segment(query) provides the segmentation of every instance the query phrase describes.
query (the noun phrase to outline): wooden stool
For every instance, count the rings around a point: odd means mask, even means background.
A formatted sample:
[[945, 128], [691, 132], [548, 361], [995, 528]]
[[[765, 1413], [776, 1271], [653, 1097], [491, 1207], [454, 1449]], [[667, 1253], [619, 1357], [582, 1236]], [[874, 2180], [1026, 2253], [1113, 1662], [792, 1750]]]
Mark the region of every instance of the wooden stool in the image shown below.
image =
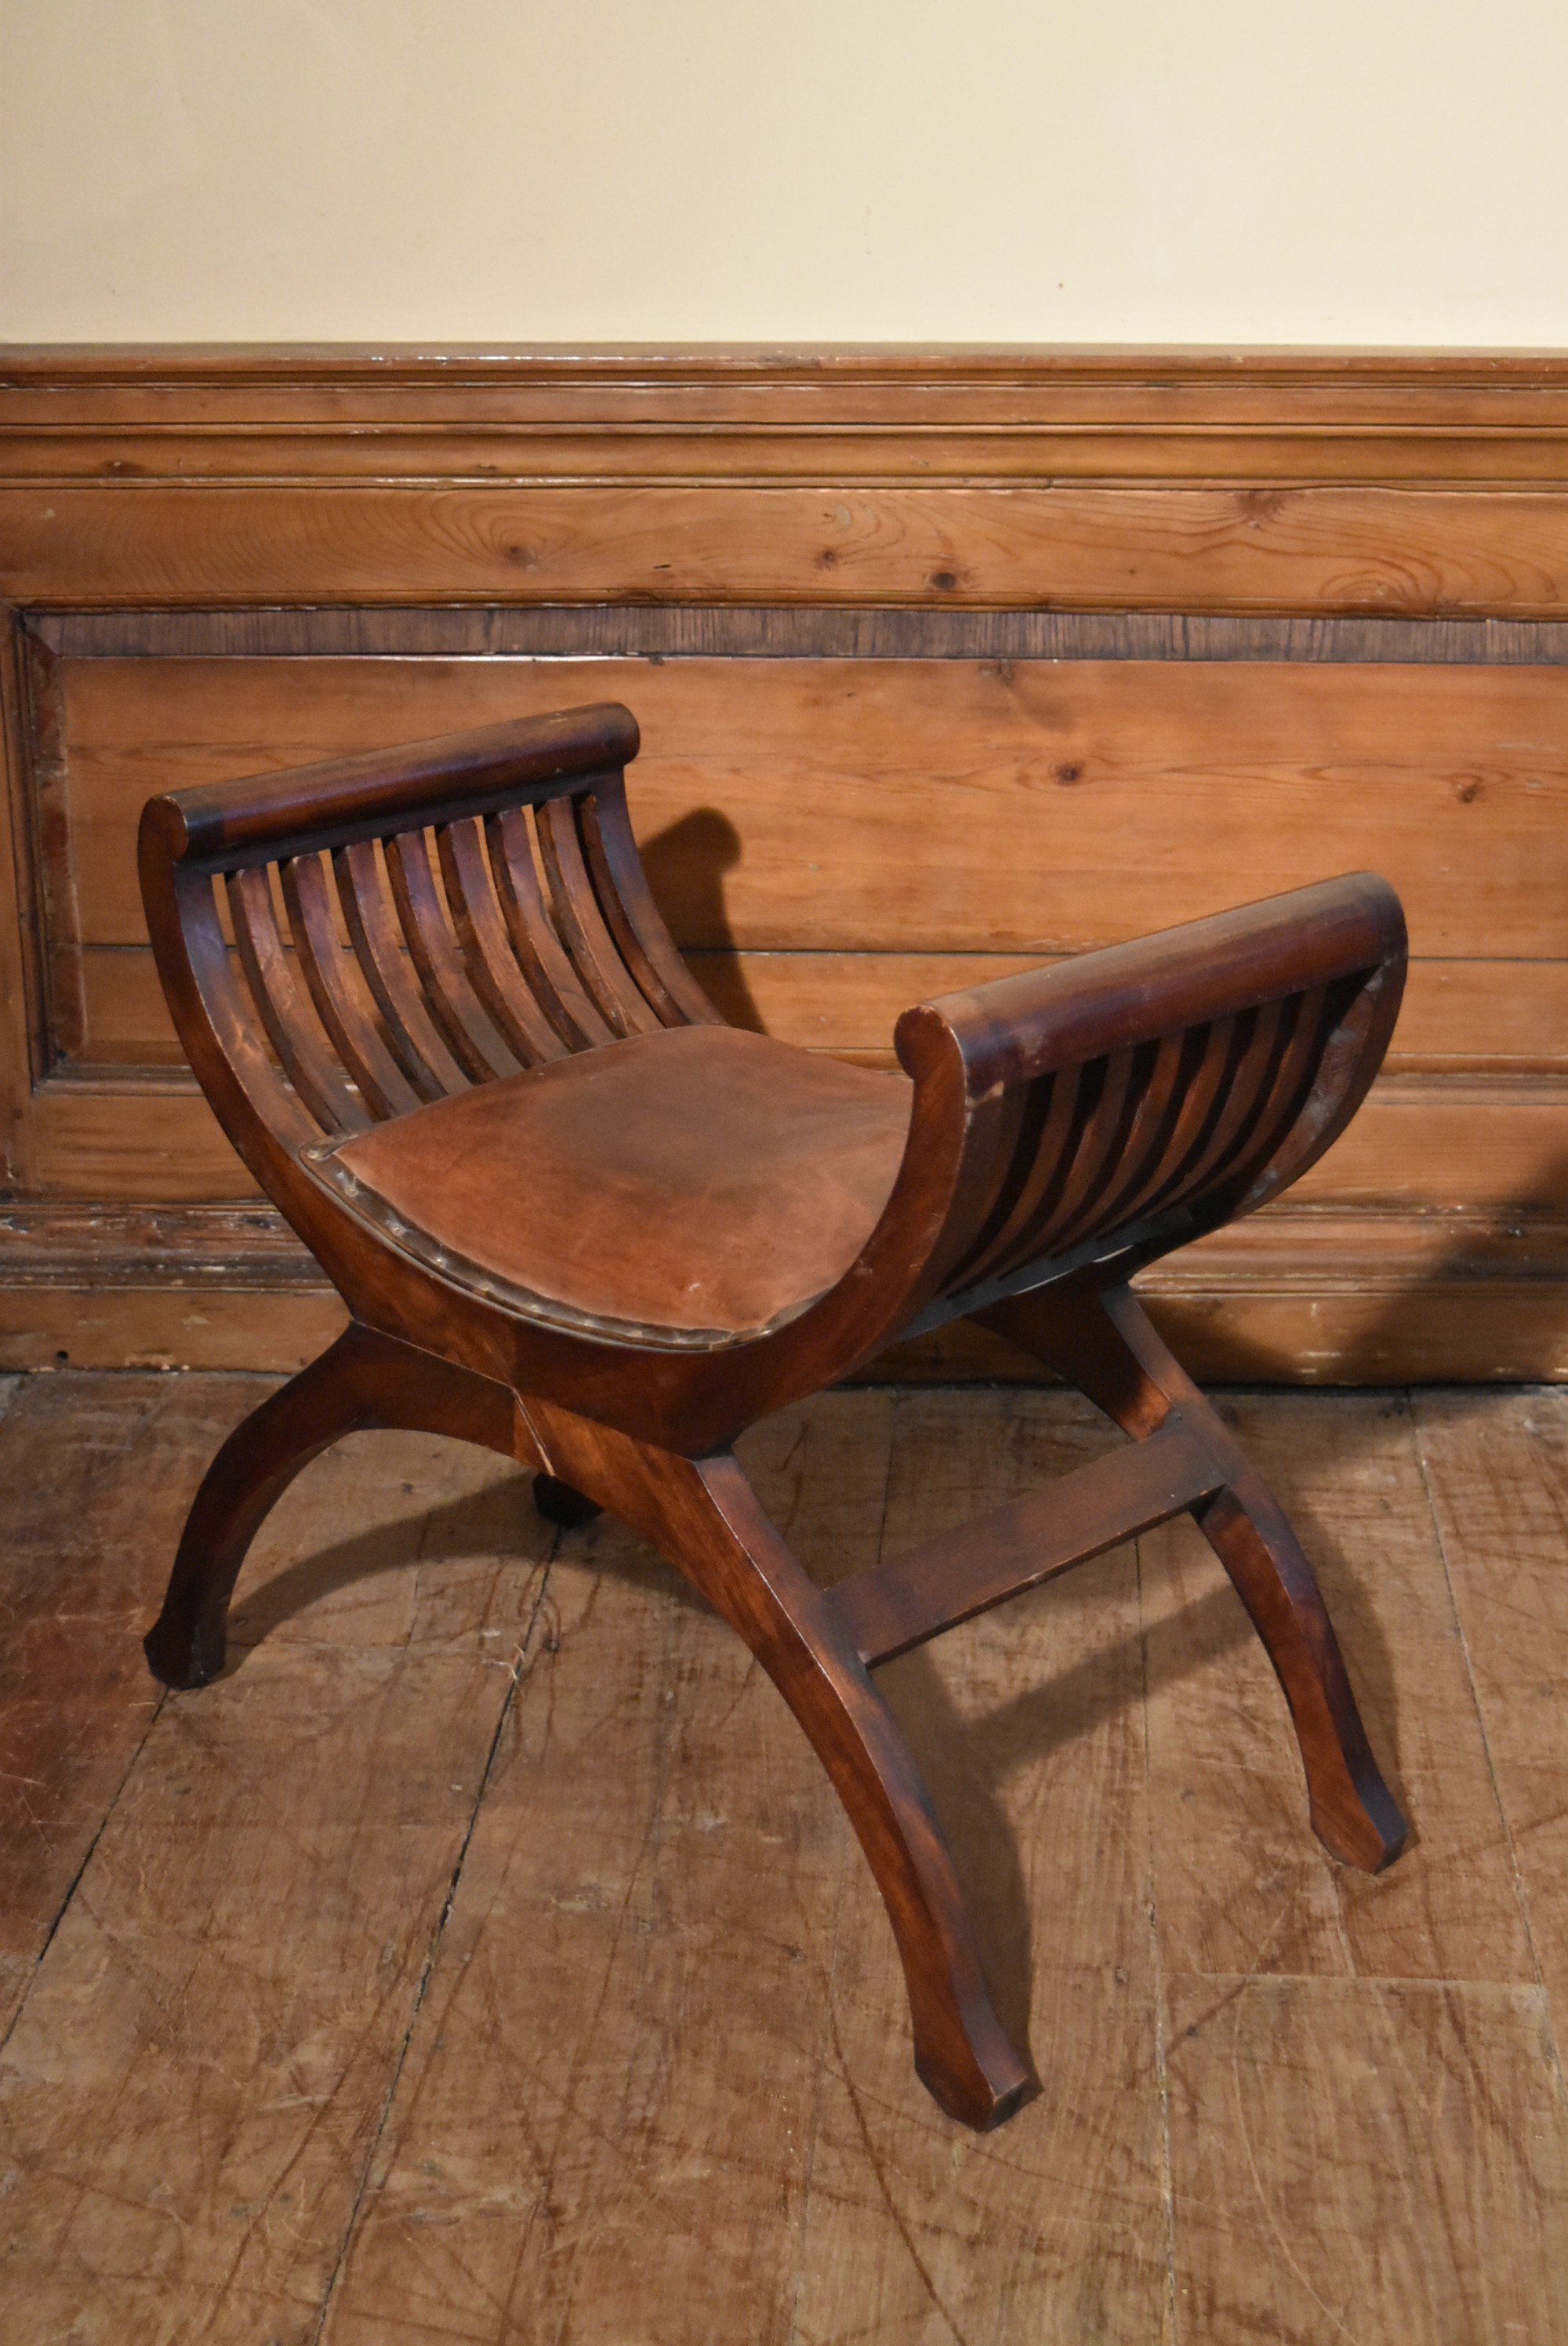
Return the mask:
[[[811, 1739], [855, 1826], [886, 1903], [909, 1984], [918, 2072], [945, 2111], [981, 2129], [1011, 2116], [1033, 2085], [994, 2015], [952, 1865], [908, 1749], [870, 1674], [881, 1662], [1181, 1511], [1191, 1512], [1232, 1577], [1281, 1681], [1301, 1747], [1315, 1830], [1336, 1856], [1372, 1871], [1397, 1855], [1406, 1829], [1373, 1761], [1312, 1572], [1264, 1482], [1156, 1336], [1126, 1282], [1140, 1266], [1278, 1195], [1344, 1127], [1381, 1060], [1401, 994], [1405, 941], [1398, 900], [1376, 877], [1343, 878], [909, 1009], [895, 1033], [902, 1076], [845, 1066], [727, 1025], [685, 968], [650, 898], [628, 823], [622, 772], [639, 739], [629, 713], [608, 704], [149, 801], [140, 829], [143, 893], [161, 979], [190, 1062], [230, 1139], [347, 1300], [350, 1329], [227, 1440], [195, 1498], [148, 1658], [167, 1684], [199, 1687], [222, 1667], [228, 1600], [249, 1543], [286, 1484], [337, 1436], [366, 1426], [433, 1431], [483, 1443], [535, 1470], [543, 1511], [563, 1523], [606, 1507], [659, 1548], [758, 1655]], [[822, 1593], [759, 1508], [730, 1446], [752, 1422], [842, 1378], [897, 1338], [970, 1314], [1031, 1349], [1132, 1436], [1129, 1445], [1030, 1497]]]

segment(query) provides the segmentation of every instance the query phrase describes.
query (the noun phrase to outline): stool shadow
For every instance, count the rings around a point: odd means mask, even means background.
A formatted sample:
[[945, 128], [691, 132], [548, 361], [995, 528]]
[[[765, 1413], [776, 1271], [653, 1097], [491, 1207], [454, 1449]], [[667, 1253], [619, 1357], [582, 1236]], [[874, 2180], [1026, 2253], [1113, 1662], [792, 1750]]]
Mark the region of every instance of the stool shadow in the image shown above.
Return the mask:
[[725, 878], [741, 861], [742, 842], [734, 822], [718, 808], [697, 809], [640, 844], [642, 862], [654, 899], [699, 983], [731, 1025], [760, 1033], [767, 1030], [740, 964], [726, 900]]

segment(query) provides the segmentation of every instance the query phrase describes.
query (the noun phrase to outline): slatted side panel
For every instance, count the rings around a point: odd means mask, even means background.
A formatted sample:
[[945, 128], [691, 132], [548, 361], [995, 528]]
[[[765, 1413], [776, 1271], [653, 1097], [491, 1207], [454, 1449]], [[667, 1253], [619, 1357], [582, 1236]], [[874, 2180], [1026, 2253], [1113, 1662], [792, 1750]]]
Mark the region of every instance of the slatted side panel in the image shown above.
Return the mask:
[[1217, 1220], [1268, 1178], [1303, 1117], [1330, 1047], [1362, 996], [1362, 981], [1353, 978], [1191, 1027], [1044, 1076], [1027, 1087], [1014, 1107], [1010, 1145], [1000, 1157], [993, 1198], [972, 1241], [946, 1275], [949, 1289], [970, 1288], [1130, 1231], [1155, 1218], [1194, 1216], [1201, 1225]]
[[681, 965], [643, 880], [618, 785], [591, 792], [566, 789], [537, 804], [309, 853], [225, 874], [222, 893], [245, 990], [280, 1070], [322, 1131], [332, 1135], [408, 1112], [471, 1085], [521, 1072], [616, 1039], [718, 1015]]

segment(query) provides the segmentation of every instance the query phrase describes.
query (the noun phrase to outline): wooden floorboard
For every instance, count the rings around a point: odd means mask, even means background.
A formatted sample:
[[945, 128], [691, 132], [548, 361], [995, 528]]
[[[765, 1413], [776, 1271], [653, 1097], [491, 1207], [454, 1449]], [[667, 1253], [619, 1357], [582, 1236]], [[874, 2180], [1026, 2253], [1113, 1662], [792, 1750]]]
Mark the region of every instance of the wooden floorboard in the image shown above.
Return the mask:
[[[952, 2337], [974, 2346], [1048, 2346], [1089, 2339], [1158, 2340], [1165, 2325], [1169, 2259], [1161, 2131], [1135, 1556], [1129, 1547], [888, 1665], [878, 1679], [912, 1744], [972, 1902], [983, 1954], [1005, 2022], [1032, 2046], [1043, 2093], [1020, 2120], [987, 2138], [961, 2135], [930, 2106], [911, 2070], [901, 1981], [869, 1883], [855, 1873], [844, 1896], [797, 2333], [802, 2346], [861, 2339], [900, 2346]], [[898, 1397], [884, 1540], [891, 1555], [1113, 1448], [1117, 1437], [1075, 1396], [1012, 1392], [986, 1397], [936, 1392]]]
[[271, 1389], [262, 1379], [132, 1375], [6, 1380], [8, 1408], [0, 1422], [0, 2036], [13, 2024], [36, 1965], [159, 1705], [161, 1691], [148, 1674], [139, 1646], [159, 1572], [205, 1464], [231, 1425]]
[[1415, 1395], [1416, 1433], [1448, 1567], [1540, 1976], [1549, 1996], [1559, 2045], [1568, 2052], [1568, 1396], [1540, 1388], [1497, 1395], [1493, 1406], [1481, 1411], [1469, 1391]]
[[1375, 1745], [1415, 1829], [1400, 1863], [1373, 1879], [1339, 1866], [1301, 1826], [1303, 1780], [1284, 1703], [1262, 1650], [1207, 1545], [1186, 1519], [1162, 1527], [1142, 1542], [1150, 1675], [1149, 1726], [1157, 1897], [1164, 1953], [1173, 1972], [1475, 1979], [1529, 1982], [1535, 1973], [1485, 1740], [1405, 1399], [1400, 1395], [1282, 1394], [1237, 1398], [1227, 1413], [1279, 1494], [1319, 1574]]
[[[241, 1585], [246, 1627], [271, 1629], [217, 1686], [163, 1702], [30, 1985], [0, 2071], [0, 2164], [14, 2180], [5, 2202], [7, 2345], [163, 2346], [192, 2339], [301, 2345], [315, 2337], [510, 1690], [513, 1656], [529, 1643], [546, 1539], [519, 1477], [482, 1454], [432, 1441], [362, 1435], [310, 1471], [268, 1525]], [[131, 1448], [124, 1469], [123, 1530], [138, 1494], [159, 1535], [137, 1548], [147, 1605], [177, 1525]], [[316, 1600], [301, 1620], [303, 1556]]]
[[1539, 1990], [1474, 1983], [1173, 1977], [1167, 1999], [1179, 2336], [1206, 2346], [1252, 2346], [1264, 2340], [1309, 2346], [1390, 2346], [1393, 2341], [1512, 2345], [1568, 2337], [1568, 2124]]
[[[159, 1698], [137, 1645], [206, 1459], [268, 1381], [197, 1373], [0, 1380], [4, 1931], [0, 1943], [0, 2337], [6, 2346], [1514, 2346], [1568, 2338], [1568, 1396], [1557, 1392], [1234, 1395], [1225, 1403], [1318, 1562], [1375, 1739], [1417, 1824], [1411, 1851], [1376, 1882], [1338, 1868], [1312, 1839], [1283, 1700], [1218, 1566], [1189, 1525], [1165, 1527], [907, 1656], [878, 1675], [926, 1771], [1005, 2019], [1032, 2047], [1042, 2092], [1006, 2128], [979, 2139], [942, 2118], [911, 2074], [901, 1978], [874, 1887], [821, 1773], [766, 1677], [662, 1563], [611, 1523], [550, 1534], [504, 1464], [440, 1441], [359, 1435], [309, 1469], [265, 1527], [236, 1597], [236, 1664], [210, 1688]], [[824, 1398], [756, 1430], [743, 1452], [767, 1507], [827, 1584], [1095, 1457], [1117, 1437], [1060, 1390], [860, 1389]]]

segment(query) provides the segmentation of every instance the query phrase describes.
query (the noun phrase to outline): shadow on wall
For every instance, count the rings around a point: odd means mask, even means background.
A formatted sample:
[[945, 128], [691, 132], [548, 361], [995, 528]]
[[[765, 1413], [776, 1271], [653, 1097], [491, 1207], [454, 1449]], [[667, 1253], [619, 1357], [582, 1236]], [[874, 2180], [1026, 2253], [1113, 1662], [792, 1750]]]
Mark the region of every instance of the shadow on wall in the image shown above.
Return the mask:
[[759, 1033], [767, 1031], [738, 961], [725, 896], [725, 876], [740, 862], [743, 843], [734, 823], [718, 809], [697, 809], [640, 844], [641, 857], [654, 898], [673, 935], [691, 963], [694, 973], [730, 1024]]

